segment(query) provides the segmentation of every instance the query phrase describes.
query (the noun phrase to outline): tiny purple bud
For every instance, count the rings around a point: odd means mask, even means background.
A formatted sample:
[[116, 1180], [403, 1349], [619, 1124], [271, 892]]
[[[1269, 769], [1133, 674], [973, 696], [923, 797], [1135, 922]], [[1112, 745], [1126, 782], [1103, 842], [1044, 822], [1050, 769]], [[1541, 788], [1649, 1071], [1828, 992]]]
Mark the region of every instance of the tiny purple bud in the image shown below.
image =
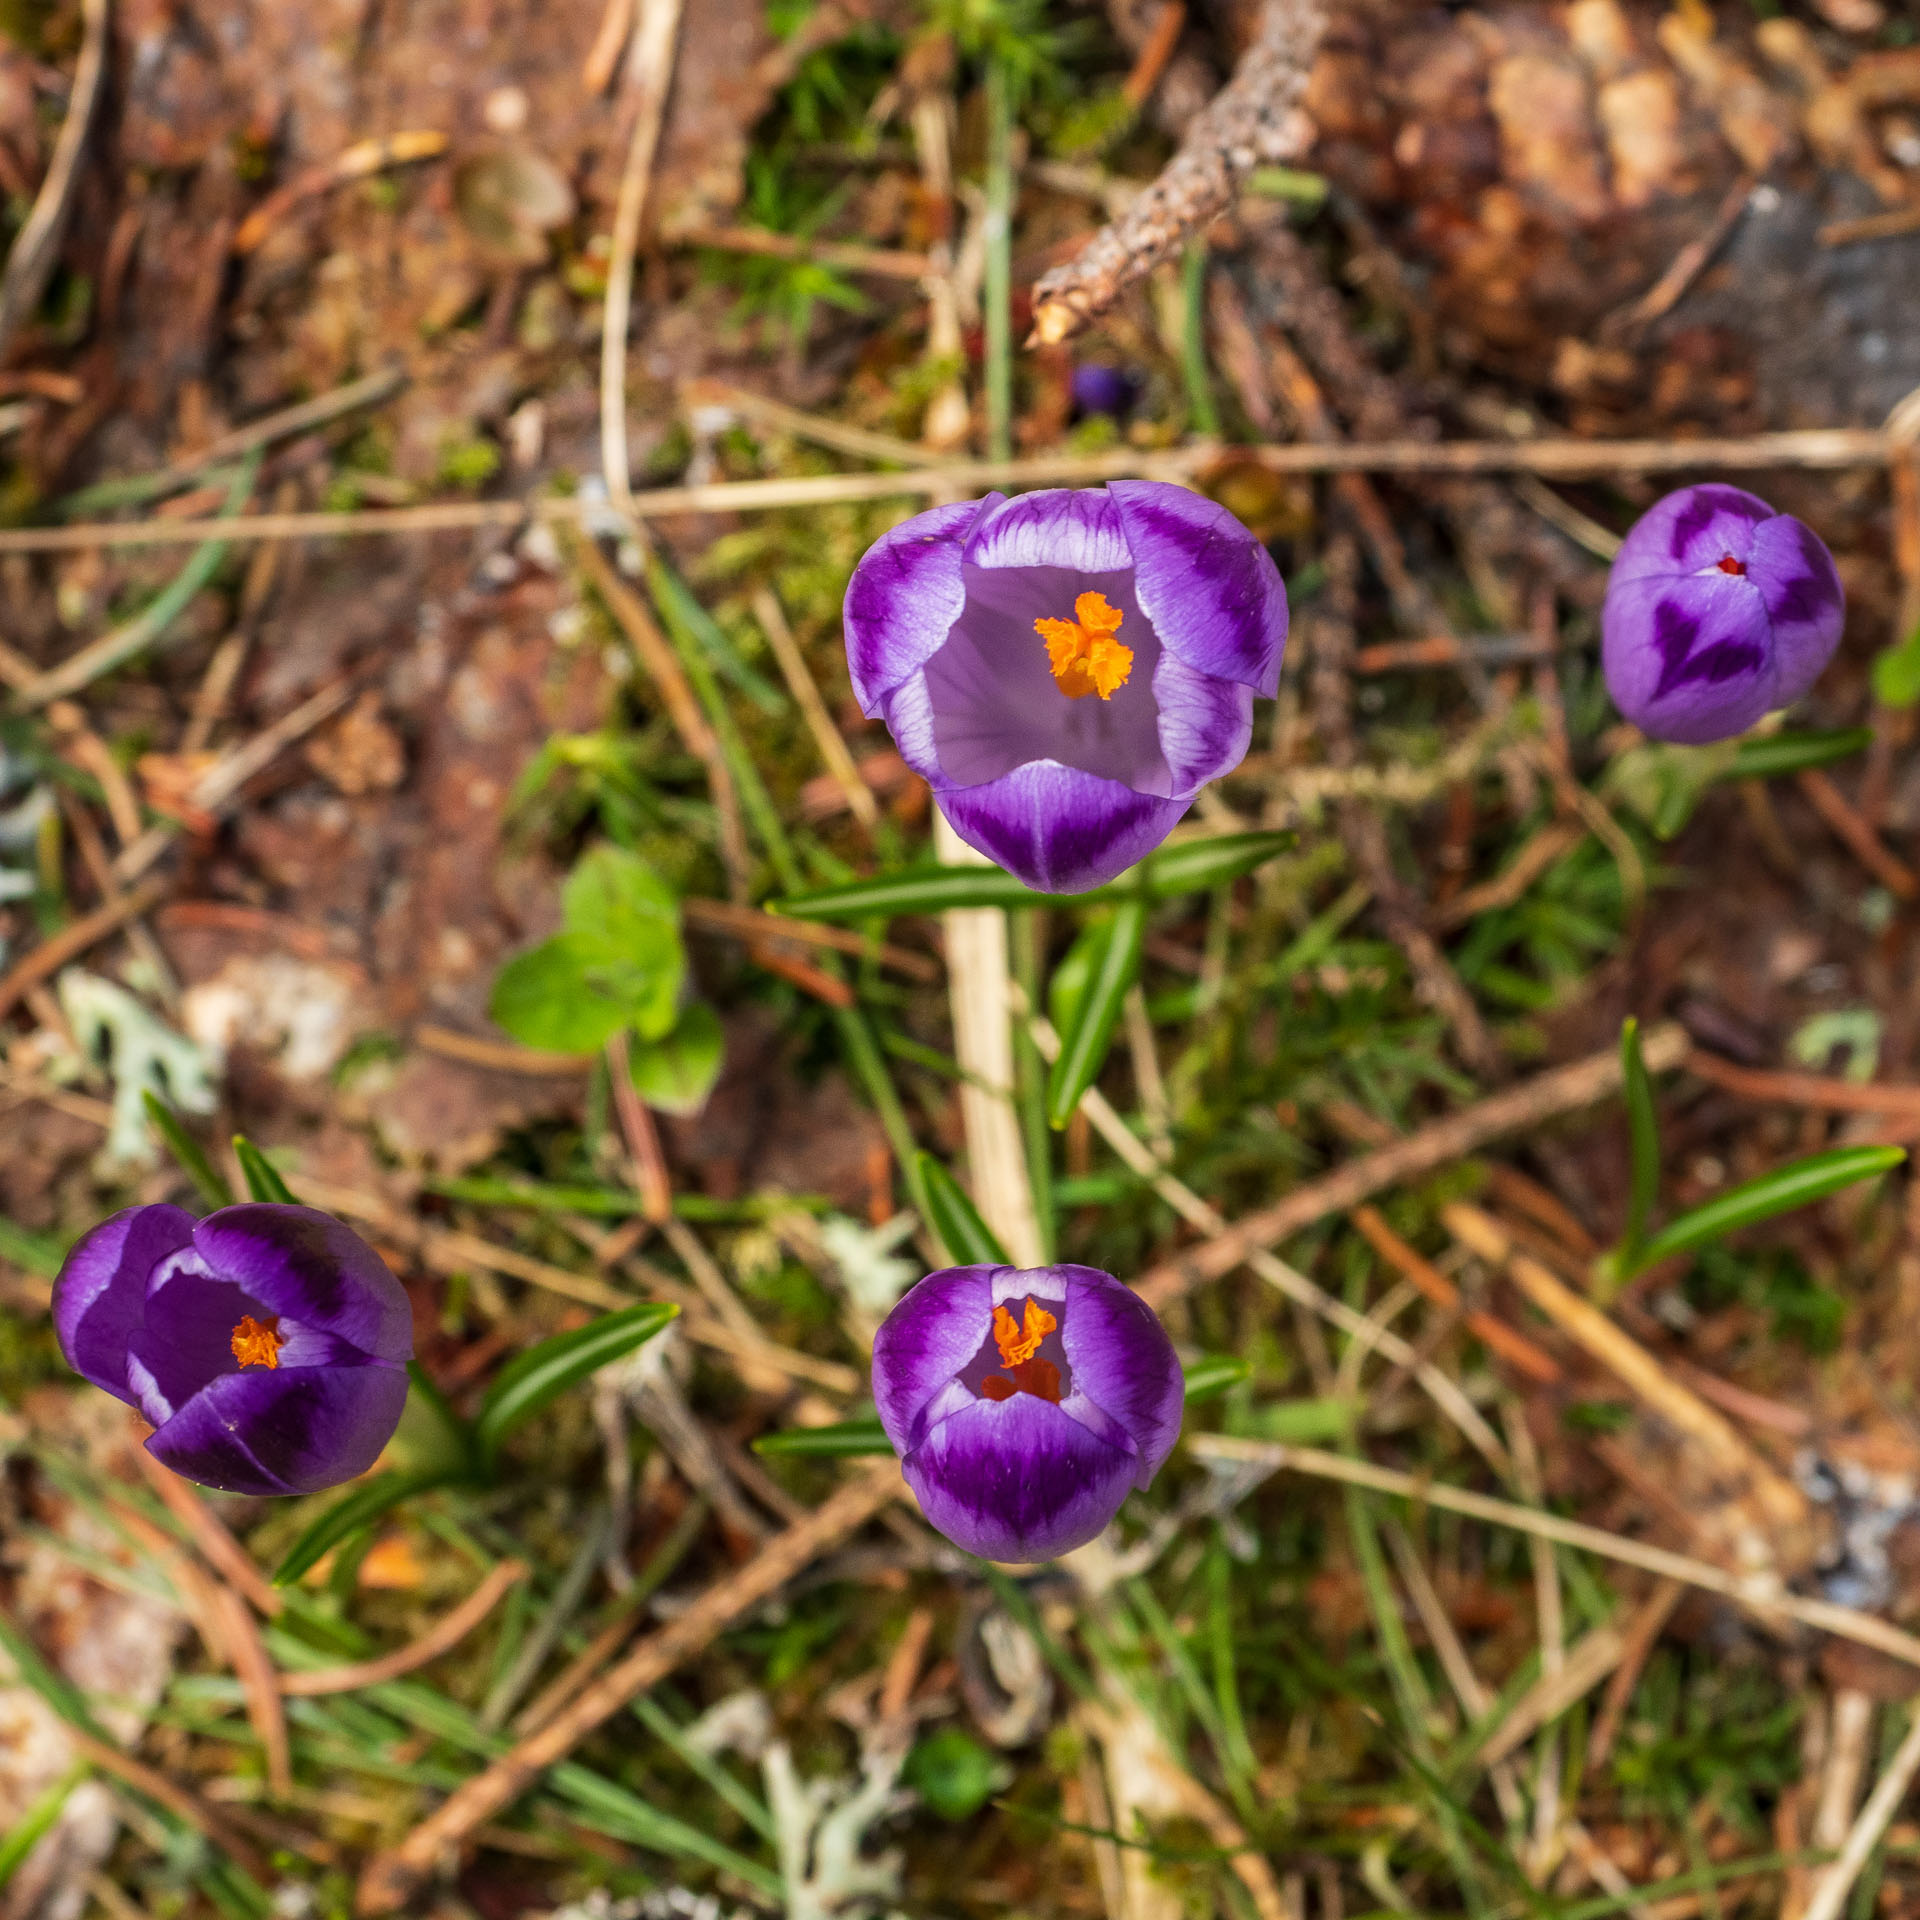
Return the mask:
[[909, 1291], [877, 1331], [871, 1376], [878, 1414], [927, 1519], [957, 1545], [984, 1558], [1022, 1563], [1050, 1559], [1090, 1541], [1111, 1521], [1130, 1489], [1147, 1487], [1179, 1437], [1185, 1382], [1171, 1343], [1151, 1309], [1110, 1274], [1074, 1264], [1029, 1270], [990, 1266], [955, 1267], [930, 1274]]
[[1744, 490], [1717, 484], [1685, 488], [1661, 499], [1630, 530], [1613, 565], [1603, 611], [1603, 667], [1610, 693], [1622, 714], [1654, 739], [1696, 746], [1730, 738], [1805, 695], [1839, 644], [1844, 618], [1844, 594], [1831, 555], [1811, 529]]
[[345, 1225], [317, 1210], [288, 1204], [252, 1203], [227, 1207], [197, 1221], [178, 1207], [156, 1203], [119, 1212], [85, 1235], [70, 1252], [54, 1285], [53, 1318], [62, 1351], [75, 1372], [144, 1413], [154, 1428], [147, 1451], [182, 1476], [218, 1490], [260, 1495], [311, 1493], [356, 1477], [372, 1466], [396, 1428], [407, 1395], [412, 1338], [408, 1297], [378, 1255]]
[[1122, 421], [1131, 410], [1138, 394], [1138, 381], [1124, 368], [1107, 363], [1092, 362], [1076, 365], [1072, 377], [1072, 398], [1075, 409], [1083, 416], [1103, 415]]
[[844, 625], [853, 687], [866, 713], [885, 718], [905, 761], [925, 777], [957, 834], [1033, 889], [1078, 893], [1111, 880], [1165, 840], [1202, 785], [1234, 769], [1249, 746], [1253, 695], [1275, 694], [1288, 624], [1285, 590], [1270, 555], [1236, 517], [1203, 496], [1163, 482], [1119, 481], [1104, 489], [1045, 491], [934, 508], [891, 530], [861, 559], [847, 591]]

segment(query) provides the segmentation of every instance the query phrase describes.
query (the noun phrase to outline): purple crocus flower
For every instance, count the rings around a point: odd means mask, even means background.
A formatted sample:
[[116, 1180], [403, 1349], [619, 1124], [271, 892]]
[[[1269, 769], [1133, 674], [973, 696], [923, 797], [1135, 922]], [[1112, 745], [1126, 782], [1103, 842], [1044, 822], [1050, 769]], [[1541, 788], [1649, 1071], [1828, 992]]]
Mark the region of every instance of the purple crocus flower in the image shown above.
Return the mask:
[[1177, 1356], [1150, 1307], [1103, 1271], [1070, 1264], [1027, 1270], [977, 1264], [932, 1272], [907, 1293], [875, 1334], [872, 1380], [877, 1412], [927, 1520], [962, 1548], [992, 1560], [1023, 1562], [1048, 1560], [1092, 1539], [1111, 1520], [1131, 1488], [1148, 1486], [1179, 1436], [1185, 1387]]
[[1133, 375], [1122, 367], [1102, 362], [1086, 362], [1075, 366], [1071, 381], [1071, 395], [1076, 410], [1083, 415], [1105, 415], [1117, 420], [1123, 419], [1131, 410], [1138, 392], [1138, 383]]
[[1165, 483], [1119, 480], [1104, 489], [1044, 491], [933, 508], [892, 529], [858, 563], [845, 600], [845, 628], [852, 683], [866, 713], [884, 717], [906, 762], [925, 777], [957, 834], [1035, 890], [1077, 892], [1108, 882], [1160, 844], [1202, 786], [1237, 766], [1249, 744], [1253, 694], [1275, 694], [1288, 621], [1285, 591], [1271, 556], [1235, 517], [1205, 497]]
[[199, 1220], [172, 1204], [141, 1205], [113, 1215], [75, 1244], [55, 1282], [52, 1317], [67, 1362], [84, 1378], [139, 1409], [154, 1426], [147, 1450], [183, 1477], [225, 1491], [259, 1495], [306, 1494], [355, 1478], [373, 1464], [393, 1433], [406, 1398], [412, 1339], [408, 1297], [377, 1254], [352, 1231], [326, 1214], [298, 1205], [254, 1203], [227, 1207]]
[[1694, 746], [1740, 735], [1768, 712], [1790, 705], [1807, 692], [1836, 649], [1844, 619], [1844, 595], [1831, 555], [1811, 529], [1744, 490], [1714, 483], [1686, 488], [1662, 498], [1631, 529], [1612, 568], [1603, 611], [1603, 668], [1609, 689], [1620, 712], [1652, 738]]

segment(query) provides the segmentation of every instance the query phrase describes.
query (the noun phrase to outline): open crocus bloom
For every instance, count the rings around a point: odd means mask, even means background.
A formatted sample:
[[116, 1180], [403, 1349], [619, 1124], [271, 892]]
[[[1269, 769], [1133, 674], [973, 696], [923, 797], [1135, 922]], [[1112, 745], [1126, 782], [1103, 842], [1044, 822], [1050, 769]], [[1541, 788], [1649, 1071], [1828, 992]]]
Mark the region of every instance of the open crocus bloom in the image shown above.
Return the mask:
[[55, 1283], [52, 1315], [64, 1355], [82, 1377], [139, 1409], [153, 1425], [148, 1452], [186, 1478], [220, 1490], [258, 1495], [310, 1493], [358, 1476], [373, 1464], [393, 1433], [406, 1398], [412, 1345], [410, 1308], [404, 1291], [373, 1249], [340, 1222], [311, 1208], [256, 1202], [224, 1208], [198, 1221], [178, 1207], [160, 1204], [130, 1208], [109, 1218], [74, 1245]]
[[1131, 1488], [1148, 1486], [1179, 1436], [1184, 1380], [1171, 1343], [1150, 1308], [1110, 1274], [1078, 1265], [1058, 1265], [1034, 1270], [972, 1265], [931, 1273], [905, 1295], [876, 1334], [871, 1375], [877, 1412], [927, 1519], [958, 1546], [988, 1559], [1025, 1563], [1049, 1559], [1091, 1540], [1111, 1520]]
[[1809, 528], [1750, 493], [1727, 485], [1699, 485], [1668, 494], [1631, 529], [1612, 568], [1603, 613], [1603, 668], [1609, 689], [1620, 712], [1653, 738], [1693, 746], [1741, 734], [1770, 711], [1790, 705], [1808, 691], [1836, 649], [1844, 621], [1844, 594], [1829, 550]]
[[1074, 893], [1108, 882], [1163, 841], [1201, 786], [1237, 766], [1249, 744], [1253, 695], [1276, 693], [1288, 619], [1285, 591], [1271, 556], [1235, 517], [1204, 497], [1164, 482], [1116, 481], [1104, 489], [1046, 491], [934, 508], [891, 530], [860, 561], [846, 594], [845, 629], [853, 688], [867, 714], [884, 716], [904, 759], [926, 778], [959, 836], [1035, 889]]

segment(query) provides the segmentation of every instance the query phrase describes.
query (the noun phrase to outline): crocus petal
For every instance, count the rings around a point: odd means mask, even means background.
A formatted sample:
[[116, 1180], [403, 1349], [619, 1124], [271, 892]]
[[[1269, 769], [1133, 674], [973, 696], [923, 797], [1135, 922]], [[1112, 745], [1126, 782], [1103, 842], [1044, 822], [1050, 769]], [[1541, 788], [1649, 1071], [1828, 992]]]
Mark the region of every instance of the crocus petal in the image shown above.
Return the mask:
[[128, 1376], [146, 1418], [159, 1427], [215, 1378], [238, 1368], [231, 1341], [244, 1317], [260, 1318], [271, 1312], [259, 1298], [226, 1278], [210, 1273], [197, 1250], [188, 1247], [159, 1264], [149, 1285], [147, 1318], [128, 1346]]
[[844, 605], [844, 629], [852, 686], [864, 712], [874, 715], [883, 696], [926, 662], [943, 643], [966, 602], [961, 570], [964, 541], [975, 520], [1003, 498], [992, 494], [985, 499], [932, 508], [891, 529], [864, 555], [851, 578]]
[[1755, 531], [1764, 521], [1776, 517], [1773, 508], [1760, 497], [1733, 486], [1714, 484], [1683, 488], [1662, 498], [1634, 524], [1613, 563], [1610, 577], [1620, 579], [1695, 574], [1714, 567], [1728, 556], [1744, 563], [1748, 560]]
[[1649, 576], [1612, 583], [1603, 610], [1603, 672], [1620, 712], [1654, 738], [1681, 744], [1707, 744], [1743, 732], [1779, 703], [1765, 608], [1750, 579], [1716, 573], [1683, 577]]
[[222, 1376], [197, 1395], [152, 1435], [146, 1445], [153, 1456], [183, 1476], [223, 1491], [255, 1495], [303, 1494], [322, 1490], [364, 1473], [378, 1458], [397, 1425], [408, 1390], [407, 1374], [397, 1365], [286, 1369], [254, 1368]]
[[1841, 639], [1845, 615], [1845, 594], [1831, 553], [1812, 530], [1791, 515], [1776, 515], [1756, 528], [1748, 560], [1748, 577], [1766, 607], [1773, 640], [1776, 681], [1773, 695], [1776, 706], [1787, 706], [1804, 696], [1827, 665]]
[[1034, 890], [1059, 893], [1083, 892], [1112, 880], [1159, 845], [1191, 805], [1190, 793], [1162, 799], [1049, 760], [1031, 762], [986, 785], [943, 791], [937, 803], [960, 837]]
[[1276, 694], [1288, 624], [1287, 598], [1278, 570], [1265, 548], [1232, 513], [1201, 495], [1163, 482], [1115, 481], [1107, 489], [1117, 504], [1133, 560], [1139, 603], [1166, 647], [1197, 671], [1241, 683], [1267, 698]]
[[920, 1447], [902, 1458], [902, 1471], [930, 1523], [962, 1548], [991, 1560], [1029, 1562], [1051, 1559], [1093, 1539], [1115, 1515], [1136, 1477], [1134, 1456], [1102, 1440], [1054, 1404], [1023, 1392], [1003, 1402], [978, 1401], [935, 1426]]
[[1159, 710], [1158, 736], [1176, 791], [1190, 794], [1241, 764], [1251, 741], [1253, 692], [1248, 686], [1194, 670], [1170, 647], [1163, 651], [1153, 676], [1153, 694]]
[[93, 1384], [133, 1405], [138, 1399], [127, 1377], [127, 1346], [143, 1322], [148, 1278], [160, 1262], [191, 1243], [194, 1217], [176, 1206], [153, 1204], [119, 1211], [83, 1236], [69, 1252], [53, 1287], [52, 1316], [59, 1343], [70, 1366]]
[[994, 1278], [1006, 1269], [978, 1265], [946, 1269], [926, 1276], [905, 1294], [876, 1333], [873, 1349], [872, 1381], [876, 1410], [891, 1443], [904, 1455], [920, 1445], [934, 1400], [977, 1354], [991, 1326]]
[[248, 1203], [219, 1210], [196, 1224], [193, 1245], [211, 1271], [238, 1284], [277, 1316], [315, 1330], [334, 1334], [365, 1354], [402, 1364], [413, 1355], [411, 1310], [403, 1288], [372, 1248], [341, 1223], [314, 1209], [274, 1203]]
[[1134, 563], [1116, 501], [1100, 489], [1046, 489], [1020, 495], [979, 516], [963, 549], [966, 563], [985, 569], [1048, 567], [1095, 575], [1129, 570]]
[[1135, 1485], [1147, 1487], [1179, 1437], [1184, 1407], [1184, 1379], [1173, 1348], [1150, 1307], [1122, 1283], [1096, 1269], [1070, 1266], [1059, 1268], [1068, 1283], [1060, 1331], [1076, 1394], [1084, 1394], [1125, 1429], [1136, 1449]]

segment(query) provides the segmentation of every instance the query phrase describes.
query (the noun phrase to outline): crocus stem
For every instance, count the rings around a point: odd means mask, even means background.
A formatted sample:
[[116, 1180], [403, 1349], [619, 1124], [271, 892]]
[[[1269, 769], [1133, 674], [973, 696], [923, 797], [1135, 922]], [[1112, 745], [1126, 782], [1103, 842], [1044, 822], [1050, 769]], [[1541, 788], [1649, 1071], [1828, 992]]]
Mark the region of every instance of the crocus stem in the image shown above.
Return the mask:
[[627, 1033], [623, 1028], [606, 1042], [606, 1054], [614, 1103], [635, 1169], [636, 1183], [645, 1218], [656, 1226], [669, 1218], [672, 1211], [671, 1181], [656, 1126], [633, 1084]]
[[[1052, 1179], [1052, 1142], [1046, 1109], [1047, 1067], [1023, 1024], [1015, 1024], [1014, 1041], [1020, 1118], [1027, 1151], [1027, 1161], [1044, 1261], [1056, 1256], [1057, 1222]], [[1046, 916], [1043, 909], [1008, 915], [1014, 978], [1032, 1006], [1042, 1003], [1040, 985]]]
[[1011, 83], [1004, 61], [996, 54], [990, 55], [986, 66], [987, 146], [983, 306], [988, 456], [999, 461], [1012, 457], [1011, 225], [1013, 196], [1012, 142], [1013, 122]]
[[[944, 917], [956, 1057], [969, 1078], [961, 1087], [961, 1103], [975, 1203], [1015, 1265], [1028, 1269], [1044, 1263], [1043, 1238], [1013, 1096], [1012, 1012], [1008, 990], [1008, 940], [1006, 915], [996, 908], [951, 910]], [[981, 858], [963, 843], [941, 815], [936, 815], [936, 843], [942, 863], [960, 866]]]

